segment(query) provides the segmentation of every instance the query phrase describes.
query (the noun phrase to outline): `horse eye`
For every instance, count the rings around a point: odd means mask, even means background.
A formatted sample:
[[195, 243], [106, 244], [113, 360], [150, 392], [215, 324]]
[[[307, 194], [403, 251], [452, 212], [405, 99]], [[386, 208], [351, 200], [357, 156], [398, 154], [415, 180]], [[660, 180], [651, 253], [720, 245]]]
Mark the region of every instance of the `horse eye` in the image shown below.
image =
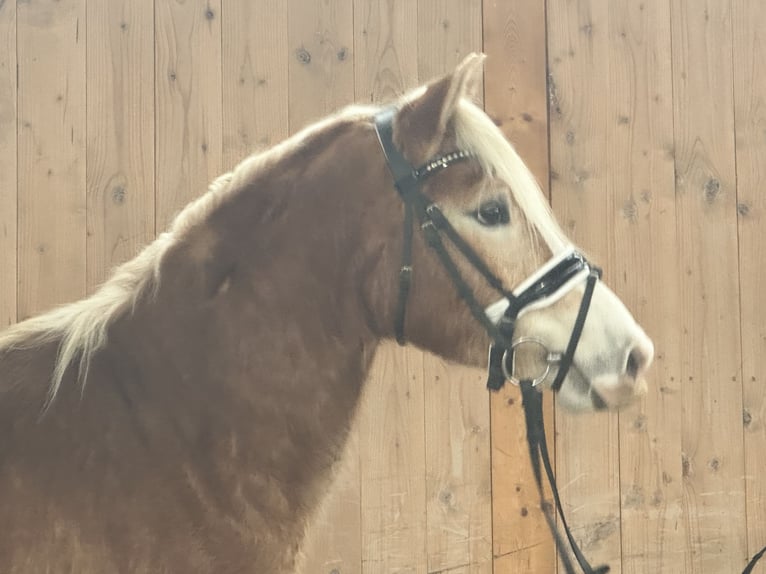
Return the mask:
[[493, 200], [485, 203], [476, 211], [474, 215], [478, 222], [485, 226], [496, 226], [508, 224], [510, 221], [510, 216], [506, 205], [502, 202], [498, 200]]

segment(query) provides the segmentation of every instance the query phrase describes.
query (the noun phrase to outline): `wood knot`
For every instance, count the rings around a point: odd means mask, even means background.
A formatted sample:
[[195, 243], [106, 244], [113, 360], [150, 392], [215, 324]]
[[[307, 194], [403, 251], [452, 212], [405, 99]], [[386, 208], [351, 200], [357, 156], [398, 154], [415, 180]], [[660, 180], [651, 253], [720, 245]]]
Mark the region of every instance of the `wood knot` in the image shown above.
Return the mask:
[[746, 428], [750, 426], [752, 422], [752, 416], [750, 412], [746, 409], [744, 409], [743, 412], [743, 423]]
[[337, 59], [342, 62], [346, 60], [347, 56], [347, 49], [343, 46], [337, 53]]
[[532, 115], [526, 112], [525, 112], [523, 113], [522, 114], [522, 118], [524, 122], [531, 123], [533, 120], [534, 119]]
[[118, 205], [122, 205], [125, 201], [126, 196], [127, 192], [124, 186], [115, 186], [112, 190], [112, 195], [111, 193], [113, 203]]
[[638, 219], [638, 208], [636, 202], [631, 198], [624, 203], [621, 211], [623, 218], [627, 220], [632, 223], [635, 223]]
[[716, 472], [720, 469], [721, 463], [719, 458], [715, 457], [714, 457], [709, 461], [708, 465], [711, 471]]
[[528, 516], [529, 513], [527, 508], [526, 507], [522, 507], [520, 511], [521, 516], [524, 517]]
[[738, 203], [737, 206], [737, 211], [740, 216], [744, 217], [750, 214], [750, 206], [746, 203]]
[[686, 453], [682, 453], [682, 477], [686, 478], [690, 477], [692, 473], [691, 461]]
[[300, 47], [302, 48], [297, 49], [295, 53], [296, 58], [300, 63], [304, 65], [308, 65], [311, 61], [311, 55], [308, 50], [305, 49], [305, 47]]
[[207, 20], [213, 20], [215, 17], [215, 12], [209, 7], [208, 7], [205, 12], [205, 16]]
[[720, 193], [720, 181], [715, 178], [709, 178], [704, 187], [705, 198], [708, 203], [713, 203], [716, 199]]

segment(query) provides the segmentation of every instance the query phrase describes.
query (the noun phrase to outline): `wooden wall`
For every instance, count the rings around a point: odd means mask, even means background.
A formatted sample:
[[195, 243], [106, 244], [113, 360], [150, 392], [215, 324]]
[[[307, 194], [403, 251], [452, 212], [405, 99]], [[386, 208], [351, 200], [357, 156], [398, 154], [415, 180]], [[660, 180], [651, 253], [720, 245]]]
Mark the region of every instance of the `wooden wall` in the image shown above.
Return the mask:
[[[760, 0], [135, 0], [0, 0], [0, 326], [83, 296], [166, 226], [175, 212], [240, 159], [346, 103], [384, 100], [451, 68], [469, 51], [487, 52], [484, 103], [544, 185], [565, 228], [605, 269], [605, 279], [625, 300], [656, 341], [657, 358], [647, 399], [620, 414], [573, 416], [547, 406], [559, 480], [569, 518], [588, 555], [623, 573], [737, 572], [766, 539], [766, 312], [759, 298], [766, 283], [766, 197], [761, 188], [766, 171], [766, 7]], [[488, 397], [481, 372], [449, 366], [432, 356], [388, 346], [379, 355], [337, 482], [308, 537], [305, 572], [322, 574], [555, 572], [552, 545], [540, 519], [525, 456], [519, 397], [513, 388]]]

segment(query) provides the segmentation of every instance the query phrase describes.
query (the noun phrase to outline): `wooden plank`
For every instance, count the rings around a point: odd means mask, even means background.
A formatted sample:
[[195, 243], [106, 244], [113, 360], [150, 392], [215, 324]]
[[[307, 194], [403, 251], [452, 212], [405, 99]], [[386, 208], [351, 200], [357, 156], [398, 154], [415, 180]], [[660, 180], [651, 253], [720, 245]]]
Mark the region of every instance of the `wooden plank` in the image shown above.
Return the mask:
[[290, 55], [289, 64], [289, 121], [291, 133], [354, 100], [353, 39], [353, 0], [329, 0], [319, 3], [308, 3], [301, 0], [288, 0], [288, 34]]
[[[548, 0], [549, 36], [551, 161], [553, 206], [567, 234], [592, 255], [593, 260], [604, 267], [607, 284], [614, 276], [614, 222], [612, 218], [614, 199], [608, 191], [607, 134], [608, 119], [605, 112], [609, 97], [608, 4], [592, 0], [574, 3], [561, 0]], [[613, 572], [619, 572], [621, 563], [620, 526], [619, 461], [617, 415], [604, 413], [574, 416], [556, 409], [556, 437], [557, 481], [560, 486], [565, 512], [582, 549], [592, 562], [610, 564]]]
[[223, 21], [223, 145], [224, 169], [230, 169], [240, 161], [256, 151], [268, 148], [286, 137], [288, 133], [288, 71], [287, 4], [279, 0], [270, 0], [255, 2], [248, 0], [228, 0], [224, 6], [222, 15]]
[[14, 2], [6, 2], [0, 5], [0, 330], [15, 322], [17, 301], [17, 138], [17, 103], [16, 6]]
[[[425, 471], [425, 449], [423, 429], [423, 358], [421, 353], [410, 349], [405, 352], [395, 344], [387, 344], [378, 350], [371, 375], [368, 379], [359, 421], [361, 457], [362, 497], [361, 501], [363, 573], [426, 572]], [[390, 0], [356, 0], [354, 4], [355, 24], [354, 36], [355, 72], [355, 92], [357, 101], [379, 103], [391, 100], [417, 84], [417, 5]]]
[[739, 305], [737, 224], [735, 176], [731, 8], [729, 2], [673, 0], [671, 12], [677, 211], [682, 298], [680, 327], [683, 340], [681, 368], [683, 411], [682, 416], [683, 480], [688, 536], [692, 549], [691, 571], [724, 572], [739, 569], [748, 551], [745, 527], [744, 462], [742, 424], [742, 393]]
[[[283, 95], [288, 103], [288, 120], [291, 133], [353, 101], [354, 97], [353, 40], [353, 8], [351, 0], [332, 0], [320, 3], [309, 3], [292, 0], [287, 3], [287, 30], [281, 31], [288, 40], [288, 93]], [[359, 445], [358, 431], [353, 428], [337, 475], [327, 494], [323, 510], [315, 519], [309, 530], [305, 544], [305, 561], [302, 569], [306, 574], [360, 572], [362, 543], [360, 508]]]
[[[492, 572], [492, 536], [489, 403], [483, 372], [447, 363], [428, 353], [424, 357], [425, 381], [424, 392], [425, 410], [427, 533], [427, 571], [480, 574]], [[421, 83], [450, 72], [468, 53], [482, 51], [482, 3], [477, 0], [419, 0], [417, 7], [418, 36], [417, 57], [419, 78]]]
[[442, 361], [431, 355], [425, 355], [425, 415], [428, 572], [453, 572], [465, 574], [490, 574], [492, 570], [492, 506], [489, 403], [485, 386], [487, 374], [482, 370], [462, 367]]
[[176, 0], [156, 1], [155, 17], [156, 195], [156, 232], [165, 229], [176, 213], [190, 201], [205, 192], [210, 184], [222, 171], [222, 151], [221, 0], [207, 0], [203, 2], [187, 2]]
[[684, 520], [681, 468], [681, 378], [681, 340], [678, 336], [681, 294], [677, 251], [667, 247], [677, 244], [673, 146], [672, 66], [665, 55], [671, 52], [670, 8], [667, 2], [651, 1], [640, 4], [627, 0], [617, 0], [610, 4], [608, 37], [609, 49], [609, 100], [604, 111], [607, 118], [606, 142], [607, 188], [613, 195], [615, 252], [608, 275], [612, 287], [652, 337], [657, 351], [647, 396], [641, 403], [620, 413], [620, 476], [623, 573], [688, 572], [689, 559]]
[[395, 343], [389, 342], [379, 350], [370, 378], [367, 382], [359, 420], [362, 488], [362, 574], [386, 574], [392, 572], [427, 573], [426, 546], [425, 442], [423, 421], [424, 405], [424, 354], [411, 348], [402, 349], [394, 347]]
[[25, 56], [18, 61], [18, 226], [18, 281], [18, 318], [23, 319], [59, 303], [80, 298], [85, 292], [85, 214], [86, 210], [85, 135], [85, 0], [63, 0], [55, 3], [26, 2], [17, 4], [17, 50]]
[[[486, 54], [484, 94], [486, 111], [501, 128], [540, 182], [544, 191], [549, 191], [547, 81], [545, 3], [504, 2], [494, 1], [484, 3], [484, 50]], [[517, 387], [506, 385], [500, 392], [491, 394], [492, 491], [493, 553], [495, 574], [520, 572], [524, 571], [542, 573], [555, 571], [555, 547], [539, 505], [539, 498], [528, 458], [528, 450], [525, 439], [526, 432], [520, 394]], [[545, 406], [549, 444], [553, 445], [553, 396], [547, 394]]]
[[354, 11], [355, 99], [361, 103], [382, 103], [391, 101], [418, 84], [417, 55], [418, 32], [417, 21], [418, 10], [416, 3], [393, 0], [354, 0]]
[[87, 219], [87, 286], [90, 291], [107, 277], [113, 267], [135, 255], [154, 236], [154, 18], [153, 3], [116, 0], [108, 2], [89, 2], [87, 8], [88, 27], [87, 42], [87, 192], [88, 196]]
[[766, 243], [764, 233], [766, 218], [766, 198], [761, 190], [766, 172], [766, 146], [763, 138], [766, 125], [766, 76], [762, 64], [766, 56], [766, 35], [763, 28], [766, 23], [766, 4], [757, 0], [732, 0], [733, 45], [737, 186], [737, 211], [739, 215], [739, 253], [741, 310], [744, 447], [748, 551], [750, 557], [766, 544], [766, 474], [762, 460], [766, 447], [766, 387], [763, 382], [766, 369], [766, 312], [763, 305], [763, 287], [766, 283], [766, 272], [762, 263], [766, 260]]

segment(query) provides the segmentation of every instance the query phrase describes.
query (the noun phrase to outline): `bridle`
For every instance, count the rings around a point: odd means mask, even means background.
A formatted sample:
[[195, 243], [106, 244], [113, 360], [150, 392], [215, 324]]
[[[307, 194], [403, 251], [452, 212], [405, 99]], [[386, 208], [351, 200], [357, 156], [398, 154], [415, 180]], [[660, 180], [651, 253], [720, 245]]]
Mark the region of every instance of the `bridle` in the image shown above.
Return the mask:
[[[393, 122], [396, 108], [387, 108], [375, 116], [375, 125], [379, 141], [394, 179], [394, 184], [404, 204], [404, 235], [402, 259], [399, 275], [399, 289], [394, 321], [396, 339], [401, 344], [405, 343], [404, 329], [407, 305], [413, 275], [412, 248], [415, 217], [417, 219], [428, 246], [436, 253], [454, 286], [474, 317], [484, 328], [492, 341], [489, 358], [488, 389], [499, 390], [507, 379], [520, 383], [512, 376], [514, 351], [521, 344], [542, 342], [525, 339], [513, 340], [516, 322], [522, 313], [569, 290], [581, 279], [585, 278], [586, 285], [569, 342], [563, 355], [549, 354], [550, 363], [556, 363], [559, 369], [551, 388], [559, 390], [571, 365], [585, 322], [595, 286], [602, 272], [589, 263], [581, 253], [570, 249], [550, 261], [513, 291], [505, 287], [503, 283], [452, 226], [437, 204], [431, 201], [421, 190], [423, 181], [454, 164], [475, 157], [471, 151], [458, 150], [436, 157], [416, 169], [407, 161], [393, 142]], [[502, 298], [501, 303], [505, 308], [499, 320], [494, 322], [488, 314], [487, 309], [479, 303], [472, 289], [464, 279], [443, 241], [442, 233], [462, 256]], [[545, 375], [532, 380], [534, 387], [543, 382]]]
[[[529, 448], [543, 510], [552, 533], [559, 544], [562, 539], [555, 525], [555, 518], [544, 498], [540, 465], [541, 456], [553, 491], [556, 504], [575, 556], [586, 574], [602, 574], [609, 571], [608, 565], [594, 570], [581, 553], [571, 534], [564, 518], [549, 459], [543, 426], [541, 394], [535, 389], [548, 375], [553, 363], [559, 369], [551, 386], [555, 392], [559, 390], [571, 365], [586, 319], [595, 286], [601, 275], [600, 270], [589, 264], [583, 255], [576, 251], [570, 250], [546, 264], [515, 290], [510, 291], [452, 226], [439, 207], [422, 192], [421, 187], [426, 179], [456, 163], [475, 157], [471, 151], [456, 150], [435, 158], [415, 169], [393, 143], [393, 122], [397, 108], [389, 107], [375, 116], [375, 128], [396, 188], [404, 204], [404, 238], [399, 280], [399, 292], [394, 321], [395, 336], [399, 344], [405, 344], [404, 330], [407, 304], [413, 275], [412, 248], [415, 216], [428, 246], [436, 253], [462, 301], [466, 304], [474, 318], [483, 326], [492, 341], [490, 348], [487, 387], [498, 391], [508, 379], [521, 386], [527, 423]], [[526, 310], [548, 299], [555, 297], [582, 278], [586, 278], [586, 285], [569, 342], [563, 355], [548, 353], [546, 370], [537, 378], [517, 380], [514, 376], [514, 353], [521, 344], [545, 345], [542, 341], [527, 338], [513, 339], [517, 319]], [[501, 297], [505, 308], [499, 321], [492, 321], [468, 284], [444, 244], [442, 234]], [[574, 572], [568, 557], [558, 545], [567, 574]]]
[[[571, 248], [550, 260], [511, 292], [452, 226], [439, 207], [422, 192], [421, 187], [426, 179], [456, 163], [472, 158], [476, 154], [466, 150], [456, 150], [437, 157], [416, 168], [411, 165], [393, 142], [393, 122], [397, 109], [392, 106], [381, 111], [374, 118], [376, 131], [396, 188], [404, 204], [404, 236], [394, 328], [397, 341], [402, 345], [406, 342], [404, 334], [407, 304], [413, 276], [412, 243], [416, 216], [428, 246], [436, 253], [462, 301], [466, 304], [474, 318], [483, 326], [492, 341], [489, 352], [487, 388], [498, 391], [507, 380], [521, 387], [525, 414], [529, 452], [542, 509], [567, 574], [574, 574], [571, 558], [562, 550], [563, 539], [556, 526], [554, 511], [545, 499], [542, 482], [541, 461], [550, 485], [555, 505], [576, 560], [585, 574], [605, 574], [610, 568], [605, 565], [594, 569], [587, 561], [573, 538], [563, 512], [551, 464], [545, 436], [541, 393], [535, 388], [547, 378], [553, 366], [558, 367], [551, 389], [559, 391], [572, 364], [587, 316], [596, 282], [601, 278], [601, 270], [588, 262], [583, 255]], [[524, 312], [541, 306], [564, 295], [584, 279], [585, 288], [565, 353], [551, 353], [542, 340], [534, 338], [513, 338], [517, 320]], [[484, 307], [478, 301], [444, 244], [442, 233], [465, 259], [503, 299], [492, 307], [499, 305], [505, 307], [498, 321], [493, 321]], [[522, 345], [536, 345], [544, 349], [546, 367], [536, 378], [516, 378], [514, 370], [514, 351]], [[749, 574], [766, 551], [765, 547], [751, 559], [743, 574]]]

